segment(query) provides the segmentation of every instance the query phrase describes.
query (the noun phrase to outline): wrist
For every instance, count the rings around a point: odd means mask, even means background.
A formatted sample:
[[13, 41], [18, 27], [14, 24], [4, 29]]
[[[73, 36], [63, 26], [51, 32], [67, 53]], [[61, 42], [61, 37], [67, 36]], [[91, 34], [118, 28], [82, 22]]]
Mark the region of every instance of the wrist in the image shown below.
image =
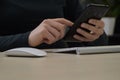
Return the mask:
[[36, 35], [31, 33], [29, 36], [28, 40], [29, 46], [35, 47], [43, 43], [43, 39], [42, 35]]

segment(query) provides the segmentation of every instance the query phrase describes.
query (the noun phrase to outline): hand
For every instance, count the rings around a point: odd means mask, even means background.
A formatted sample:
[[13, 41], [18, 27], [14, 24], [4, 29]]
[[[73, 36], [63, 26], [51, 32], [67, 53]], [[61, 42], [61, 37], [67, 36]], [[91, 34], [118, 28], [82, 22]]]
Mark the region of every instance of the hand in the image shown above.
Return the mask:
[[30, 33], [29, 40], [29, 45], [34, 47], [43, 43], [50, 44], [54, 43], [54, 42], [58, 41], [58, 40], [63, 38], [65, 34], [65, 30], [67, 26], [71, 26], [74, 24], [72, 22], [63, 18], [59, 18], [55, 19], [48, 19], [44, 20], [41, 24]]
[[[90, 42], [93, 41], [99, 38], [104, 33], [104, 22], [100, 20], [96, 20], [96, 19], [90, 19], [88, 22], [89, 24], [86, 23], [83, 23], [79, 26], [90, 31], [90, 32], [87, 32], [84, 30], [80, 28], [77, 29], [77, 33], [83, 35], [83, 36], [80, 36], [80, 35], [75, 35], [73, 36], [76, 39], [82, 42]], [[90, 24], [92, 24], [91, 26]], [[92, 26], [95, 25], [95, 26]], [[84, 36], [84, 37], [83, 37]]]

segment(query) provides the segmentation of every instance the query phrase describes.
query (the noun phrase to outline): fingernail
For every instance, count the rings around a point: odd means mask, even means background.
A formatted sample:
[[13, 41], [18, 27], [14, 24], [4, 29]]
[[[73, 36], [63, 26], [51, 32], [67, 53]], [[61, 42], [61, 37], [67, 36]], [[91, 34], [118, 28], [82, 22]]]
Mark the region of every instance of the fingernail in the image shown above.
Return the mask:
[[92, 20], [90, 18], [89, 23], [92, 23]]
[[85, 23], [83, 23], [82, 22], [81, 27], [84, 27], [85, 25]]
[[79, 32], [81, 31], [81, 30], [80, 28], [75, 31]]
[[76, 35], [73, 35], [73, 38], [76, 38]]

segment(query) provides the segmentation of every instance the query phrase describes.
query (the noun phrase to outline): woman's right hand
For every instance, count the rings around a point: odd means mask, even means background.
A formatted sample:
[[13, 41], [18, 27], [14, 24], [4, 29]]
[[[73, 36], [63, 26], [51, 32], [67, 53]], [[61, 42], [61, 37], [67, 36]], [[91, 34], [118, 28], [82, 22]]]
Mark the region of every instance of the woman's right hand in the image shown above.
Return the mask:
[[65, 31], [67, 26], [71, 26], [74, 24], [72, 22], [66, 19], [62, 18], [58, 18], [54, 19], [46, 19], [37, 27], [30, 33], [29, 38], [29, 45], [34, 47], [39, 45], [43, 43], [50, 44], [51, 44], [61, 39], [65, 36]]

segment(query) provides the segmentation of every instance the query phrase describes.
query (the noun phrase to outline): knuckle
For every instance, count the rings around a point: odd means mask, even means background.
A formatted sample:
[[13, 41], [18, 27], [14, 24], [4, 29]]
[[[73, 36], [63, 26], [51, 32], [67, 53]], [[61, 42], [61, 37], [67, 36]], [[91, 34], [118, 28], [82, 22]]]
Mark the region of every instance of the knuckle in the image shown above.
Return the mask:
[[95, 31], [98, 35], [100, 32], [100, 30], [99, 29], [95, 29]]
[[104, 32], [104, 30], [101, 30], [97, 33], [100, 35], [102, 35]]
[[93, 26], [86, 24], [85, 27], [87, 29], [91, 28]]
[[67, 28], [65, 27], [67, 26], [63, 25], [59, 28], [63, 31]]
[[89, 42], [91, 42], [95, 40], [95, 38], [91, 38], [93, 39], [89, 39]]
[[52, 42], [48, 42], [48, 44], [52, 44]]
[[42, 23], [46, 23], [51, 19], [46, 19], [42, 21], [44, 22]]
[[93, 24], [97, 23], [97, 21], [93, 19], [92, 18], [92, 22]]
[[61, 35], [60, 33], [56, 35], [57, 40]]
[[48, 26], [47, 24], [43, 24], [44, 31], [45, 30], [47, 30]]
[[105, 27], [105, 23], [102, 21], [101, 23], [103, 27]]
[[60, 35], [60, 39], [62, 39], [63, 38], [65, 34], [64, 33]]
[[60, 18], [62, 20], [66, 20], [64, 18]]
[[79, 39], [80, 41], [85, 42], [85, 40], [81, 39]]
[[43, 20], [43, 23], [46, 23], [47, 21], [47, 19]]
[[53, 40], [51, 40], [47, 43], [50, 44], [51, 44], [55, 41]]
[[96, 36], [92, 36], [88, 39], [90, 43], [91, 42], [95, 40], [96, 40]]
[[49, 26], [47, 24], [43, 24], [44, 28], [45, 27]]
[[104, 31], [104, 29], [100, 29], [100, 30], [101, 35]]

